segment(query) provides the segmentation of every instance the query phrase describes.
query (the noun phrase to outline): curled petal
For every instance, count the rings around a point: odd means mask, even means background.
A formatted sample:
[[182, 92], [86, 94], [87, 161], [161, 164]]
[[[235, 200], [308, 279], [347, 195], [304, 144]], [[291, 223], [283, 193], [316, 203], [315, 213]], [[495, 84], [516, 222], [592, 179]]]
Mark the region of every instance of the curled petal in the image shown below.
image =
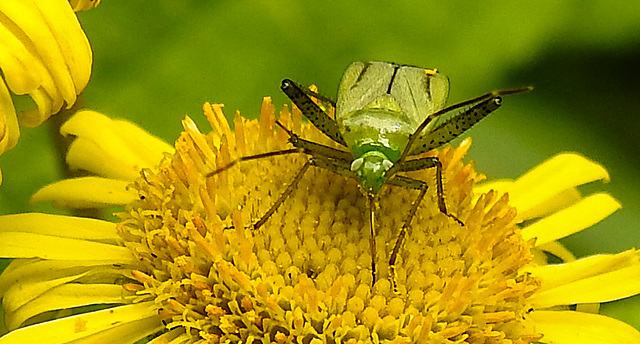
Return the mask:
[[522, 230], [522, 235], [524, 240], [536, 238], [536, 246], [545, 244], [552, 241], [562, 238], [590, 227], [606, 218], [615, 211], [621, 208], [621, 204], [607, 194], [596, 194], [585, 198], [570, 206], [544, 218]]
[[61, 208], [73, 207], [74, 208], [98, 208], [113, 205], [121, 205], [129, 203], [137, 198], [137, 194], [127, 189], [129, 182], [125, 181], [96, 177], [84, 177], [80, 178], [70, 179], [60, 181], [46, 186], [34, 194], [31, 199], [32, 202], [53, 201], [54, 205]]
[[63, 0], [32, 0], [28, 1], [0, 1], [0, 56], [0, 66], [3, 71], [5, 80], [11, 91], [18, 95], [29, 94], [37, 105], [37, 109], [25, 111], [21, 116], [21, 122], [28, 126], [36, 126], [61, 109], [64, 104], [68, 109], [76, 102], [77, 96], [87, 84], [91, 71], [92, 55], [89, 43], [69, 3]]
[[542, 287], [539, 292], [531, 297], [530, 301], [536, 308], [545, 308], [559, 305], [606, 302], [628, 297], [640, 293], [640, 253], [634, 250], [630, 250], [616, 255], [598, 255], [589, 257], [563, 264], [541, 266], [528, 268], [530, 272], [542, 280]]
[[98, 6], [100, 4], [101, 0], [69, 0], [69, 2], [75, 12], [90, 10], [91, 9]]
[[582, 343], [599, 344], [622, 343], [640, 343], [640, 332], [624, 322], [603, 315], [568, 311], [536, 311], [527, 315], [527, 319], [534, 323], [537, 331], [544, 333], [544, 337], [539, 341], [542, 343], [565, 344]]
[[0, 338], [0, 343], [72, 343], [95, 343], [104, 342], [108, 339], [118, 338], [118, 342], [134, 342], [152, 333], [160, 331], [163, 326], [152, 301], [142, 303], [120, 306], [99, 311], [72, 316], [18, 329]]
[[547, 215], [569, 206], [581, 199], [580, 193], [575, 188], [581, 185], [600, 180], [605, 182], [609, 181], [609, 174], [604, 167], [580, 155], [573, 153], [566, 153], [557, 155], [537, 166], [516, 180], [498, 180], [486, 183], [474, 187], [474, 192], [479, 195], [492, 189], [502, 193], [509, 193], [510, 204], [518, 209], [517, 223]]
[[60, 129], [62, 135], [75, 135], [76, 139], [69, 149], [66, 159], [71, 168], [86, 170], [107, 177], [129, 181], [139, 177], [141, 169], [155, 166], [163, 157], [165, 152], [173, 153], [173, 147], [135, 125], [127, 121], [111, 119], [104, 115], [93, 111], [81, 111], [73, 115]]

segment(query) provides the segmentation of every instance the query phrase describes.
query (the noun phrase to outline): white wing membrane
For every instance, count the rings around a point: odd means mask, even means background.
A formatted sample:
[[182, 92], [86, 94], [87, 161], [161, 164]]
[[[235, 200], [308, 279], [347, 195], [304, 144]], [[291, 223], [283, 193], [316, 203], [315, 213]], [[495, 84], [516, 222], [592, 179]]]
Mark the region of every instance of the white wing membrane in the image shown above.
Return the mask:
[[448, 96], [448, 78], [434, 71], [410, 66], [401, 66], [398, 70], [391, 86], [391, 94], [398, 102], [405, 115], [413, 120], [417, 127], [429, 115], [443, 108]]
[[341, 116], [364, 108], [387, 91], [392, 78], [395, 66], [389, 63], [375, 62], [354, 62], [346, 70], [341, 81], [338, 93], [338, 98], [336, 104], [336, 118], [340, 118]]
[[402, 112], [399, 116], [408, 118], [416, 128], [430, 114], [443, 108], [447, 99], [449, 90], [449, 83], [447, 77], [432, 70], [383, 62], [355, 62], [349, 66], [343, 76], [338, 93], [336, 118], [338, 119], [355, 111], [365, 108], [382, 96], [387, 95], [391, 96], [397, 103]]

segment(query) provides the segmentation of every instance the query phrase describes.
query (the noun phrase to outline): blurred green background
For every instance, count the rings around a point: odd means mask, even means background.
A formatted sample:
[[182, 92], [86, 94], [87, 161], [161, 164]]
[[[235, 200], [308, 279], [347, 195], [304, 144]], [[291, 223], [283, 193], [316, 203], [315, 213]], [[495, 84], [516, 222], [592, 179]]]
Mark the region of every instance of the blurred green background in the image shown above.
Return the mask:
[[[640, 6], [637, 1], [544, 1], [526, 2], [416, 1], [394, 2], [370, 1], [184, 1], [160, 0], [149, 2], [106, 0], [96, 9], [78, 15], [94, 50], [93, 77], [85, 92], [86, 106], [116, 117], [129, 119], [171, 143], [181, 131], [180, 120], [187, 114], [196, 120], [203, 131], [209, 130], [200, 107], [206, 101], [224, 104], [229, 117], [238, 109], [247, 117], [257, 116], [262, 96], [272, 95], [277, 106], [288, 101], [278, 88], [285, 76], [304, 84], [317, 84], [323, 94], [334, 98], [342, 71], [354, 60], [382, 60], [438, 69], [451, 79], [450, 103], [465, 100], [492, 90], [534, 85], [533, 93], [506, 97], [503, 108], [469, 131], [475, 142], [469, 157], [476, 161], [478, 169], [492, 178], [516, 177], [554, 154], [567, 151], [576, 151], [608, 167], [612, 183], [586, 186], [585, 193], [607, 190], [623, 204], [624, 208], [596, 226], [562, 241], [579, 256], [601, 252], [613, 253], [640, 245], [640, 182], [636, 176], [640, 166]], [[28, 198], [36, 189], [61, 178], [60, 159], [50, 142], [54, 135], [46, 124], [39, 128], [25, 129], [17, 148], [0, 157], [3, 179], [0, 194], [0, 214], [51, 210], [48, 205], [29, 205]], [[624, 320], [640, 329], [640, 297], [603, 305], [603, 312]]]

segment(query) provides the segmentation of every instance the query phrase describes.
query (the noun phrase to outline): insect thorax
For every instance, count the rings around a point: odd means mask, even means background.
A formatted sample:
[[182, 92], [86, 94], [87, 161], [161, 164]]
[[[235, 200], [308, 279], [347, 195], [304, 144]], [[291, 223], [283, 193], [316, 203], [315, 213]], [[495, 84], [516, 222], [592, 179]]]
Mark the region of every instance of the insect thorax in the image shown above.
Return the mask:
[[415, 125], [405, 116], [400, 112], [387, 109], [375, 109], [367, 108], [344, 115], [338, 121], [343, 136], [354, 157], [351, 169], [356, 175], [364, 189], [371, 194], [377, 194], [386, 180], [386, 173], [394, 163], [399, 160], [408, 141], [409, 135], [413, 132]]
[[352, 151], [354, 158], [359, 158], [365, 153], [374, 150], [383, 153], [390, 161], [394, 163], [399, 160], [402, 153], [408, 141], [409, 137], [413, 132], [416, 125], [400, 112], [384, 109], [361, 109], [353, 112], [342, 117], [338, 121], [342, 134], [350, 150]]

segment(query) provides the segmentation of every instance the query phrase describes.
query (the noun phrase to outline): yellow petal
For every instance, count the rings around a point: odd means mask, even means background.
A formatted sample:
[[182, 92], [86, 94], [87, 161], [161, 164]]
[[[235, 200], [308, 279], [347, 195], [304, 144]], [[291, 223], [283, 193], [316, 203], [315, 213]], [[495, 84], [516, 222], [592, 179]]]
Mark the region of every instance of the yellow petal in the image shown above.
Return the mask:
[[92, 53], [89, 42], [82, 29], [73, 11], [69, 7], [68, 1], [34, 0], [30, 0], [35, 4], [50, 30], [53, 36], [61, 54], [60, 69], [56, 69], [55, 73], [59, 73], [61, 78], [66, 79], [68, 74], [75, 92], [69, 92], [65, 99], [67, 103], [67, 109], [71, 107], [75, 101], [75, 95], [79, 94], [86, 86], [90, 78], [92, 61]]
[[[570, 188], [556, 194], [544, 202], [535, 205], [515, 204], [511, 200], [510, 202], [513, 206], [520, 207], [518, 210], [518, 215], [515, 220], [518, 223], [531, 219], [542, 217], [548, 214], [567, 207], [580, 200], [581, 196], [577, 189]], [[486, 182], [474, 187], [475, 199], [477, 200], [481, 194], [494, 190], [500, 193], [510, 193], [516, 182], [506, 180], [497, 180]]]
[[584, 313], [569, 311], [533, 311], [525, 317], [534, 323], [537, 331], [545, 335], [539, 342], [545, 343], [562, 344], [573, 344], [577, 343], [586, 344], [640, 343], [640, 332], [631, 326], [618, 320], [598, 314]]
[[75, 239], [63, 238], [45, 235], [29, 233], [9, 232], [2, 232], [0, 235], [0, 258], [32, 258], [36, 257], [44, 259], [73, 260], [100, 260], [106, 262], [111, 262], [116, 264], [127, 263], [131, 263], [134, 259], [130, 250], [125, 247]]
[[530, 219], [540, 213], [539, 208], [548, 209], [547, 203], [552, 202], [560, 195], [577, 186], [598, 180], [609, 181], [609, 175], [602, 166], [579, 155], [566, 153], [553, 157], [516, 180], [509, 190], [510, 204], [516, 207], [518, 211], [518, 220]]
[[563, 264], [534, 267], [526, 269], [542, 280], [542, 288], [528, 300], [537, 308], [545, 308], [557, 305], [567, 305], [581, 303], [588, 303], [607, 302], [631, 296], [640, 293], [640, 252], [633, 250], [614, 255], [598, 255]]
[[[61, 261], [38, 261], [32, 263], [23, 264], [15, 268], [13, 263], [0, 277], [0, 287], [6, 324], [9, 329], [17, 328], [23, 322], [30, 317], [49, 310], [68, 308], [84, 305], [103, 303], [122, 303], [125, 293], [120, 285], [110, 289], [104, 283], [110, 283], [115, 276], [130, 277], [129, 269], [109, 265], [93, 267], [74, 266]], [[89, 285], [76, 283], [81, 279], [90, 275], [93, 289]], [[100, 287], [104, 293], [100, 294], [96, 289]], [[109, 290], [113, 293], [107, 294]], [[91, 290], [96, 292], [91, 294]]]
[[122, 275], [123, 277], [132, 278], [131, 273], [131, 267], [127, 265], [123, 262], [116, 267], [106, 262], [98, 260], [76, 260], [72, 261], [44, 260], [35, 258], [31, 259], [19, 259], [13, 260], [0, 276], [0, 296], [4, 295], [8, 289], [20, 283], [25, 283], [21, 280], [26, 279], [30, 281], [39, 280], [54, 279], [86, 272], [91, 275], [100, 272], [110, 271], [117, 275]]
[[123, 141], [125, 141], [130, 149], [134, 150], [139, 157], [145, 161], [148, 166], [156, 166], [166, 153], [173, 154], [175, 151], [174, 147], [143, 129], [135, 124], [125, 120], [113, 120], [115, 130], [120, 136]]
[[[68, 151], [67, 161], [73, 169], [83, 169], [110, 177], [132, 180], [139, 176], [141, 168], [150, 168], [158, 164], [166, 152], [173, 153], [174, 149], [169, 145], [138, 127], [126, 121], [117, 121], [99, 113], [91, 111], [80, 111], [68, 120], [60, 129], [61, 134], [78, 136]], [[117, 167], [103, 166], [99, 165], [112, 165]]]
[[140, 176], [140, 161], [136, 160], [133, 165], [130, 161], [125, 161], [118, 156], [112, 156], [112, 151], [106, 152], [99, 146], [94, 141], [83, 138], [76, 138], [71, 144], [69, 148], [65, 159], [68, 166], [73, 170], [85, 170], [100, 176], [127, 181], [131, 181]]
[[575, 311], [579, 312], [588, 313], [592, 313], [596, 314], [599, 313], [600, 309], [600, 303], [593, 303], [585, 304], [587, 303], [583, 304], [577, 304], [575, 310]]
[[[24, 1], [4, 1], [0, 11], [5, 15], [7, 20], [6, 24], [16, 26], [24, 36], [17, 36], [20, 40], [42, 64], [47, 70], [56, 87], [55, 88], [56, 93], [59, 93], [60, 97], [54, 100], [54, 107], [61, 106], [64, 100], [71, 100], [72, 105], [75, 101], [75, 91], [71, 77], [65, 66], [61, 50], [57, 43], [54, 35], [46, 20], [41, 14], [36, 4], [37, 3], [28, 0]], [[9, 86], [12, 86], [10, 77], [8, 78]], [[60, 4], [60, 1], [56, 0], [51, 2]], [[67, 11], [71, 12], [70, 6]], [[52, 91], [48, 87], [47, 91]]]
[[510, 187], [513, 185], [514, 181], [507, 179], [498, 179], [484, 182], [474, 185], [473, 190], [477, 198], [479, 195], [487, 193], [492, 190], [498, 191], [499, 193], [503, 193], [508, 192]]
[[[0, 49], [0, 64], [5, 71], [4, 77], [11, 90], [15, 93], [19, 95], [27, 94], [36, 90], [40, 87], [48, 89], [55, 89], [53, 80], [40, 59], [30, 51], [32, 45], [28, 38], [16, 28], [14, 23], [8, 18], [2, 18], [0, 21], [0, 39], [3, 49]], [[3, 1], [0, 6], [11, 6], [19, 1]], [[0, 13], [7, 13], [0, 7]]]
[[5, 323], [8, 329], [11, 330], [18, 328], [24, 321], [36, 315], [49, 311], [90, 305], [105, 304], [114, 304], [133, 303], [126, 300], [132, 297], [125, 297], [126, 293], [121, 285], [107, 284], [90, 284], [68, 283], [60, 285], [45, 292], [10, 312], [5, 307]]
[[101, 0], [70, 0], [69, 2], [71, 5], [74, 11], [76, 11], [76, 12], [89, 10], [93, 8], [98, 6], [100, 4]]
[[[35, 280], [27, 279], [19, 280], [16, 284], [11, 286], [3, 296], [2, 302], [3, 308], [9, 314], [13, 313], [19, 308], [50, 290], [80, 278], [87, 274], [87, 272], [56, 278], [47, 278], [56, 276], [56, 272], [50, 272], [41, 279]], [[40, 276], [36, 276], [36, 278], [40, 278]]]
[[595, 255], [579, 259], [568, 263], [539, 266], [529, 266], [525, 270], [542, 279], [543, 283], [541, 290], [544, 290], [585, 278], [594, 276], [618, 269], [636, 265], [640, 260], [640, 252], [633, 249], [616, 254], [607, 254]]
[[[141, 334], [148, 333], [150, 324], [154, 329], [162, 325], [153, 301], [141, 303], [116, 307], [94, 312], [76, 315], [18, 329], [0, 338], [0, 344], [19, 343], [33, 343], [44, 344], [65, 343], [86, 338], [104, 331], [108, 331], [123, 325], [136, 323], [139, 327], [142, 322], [146, 326], [138, 328]], [[115, 333], [107, 337], [114, 343], [121, 342]]]
[[[171, 330], [156, 337], [149, 341], [148, 344], [155, 344], [180, 343], [184, 342], [188, 340], [188, 338], [183, 328], [176, 328]], [[185, 336], [184, 341], [176, 340], [179, 336]], [[175, 340], [177, 341], [173, 342]]]
[[563, 245], [558, 242], [554, 241], [555, 242], [549, 242], [543, 245], [536, 246], [536, 248], [549, 253], [559, 258], [564, 262], [570, 262], [576, 259], [574, 255], [567, 249]]
[[583, 303], [591, 303], [608, 302], [640, 294], [640, 265], [637, 265], [596, 276], [580, 280], [535, 294], [529, 301], [537, 308], [545, 308], [558, 305], [565, 305]]
[[[94, 240], [107, 240], [115, 242], [120, 241], [120, 237], [116, 232], [116, 224], [111, 222], [88, 218], [39, 213], [23, 213], [19, 214], [0, 216], [0, 232], [27, 232], [71, 238]], [[59, 229], [64, 228], [64, 230]]]
[[52, 94], [42, 88], [40, 88], [30, 93], [30, 95], [36, 104], [38, 108], [24, 111], [20, 114], [20, 122], [24, 125], [34, 127], [41, 123], [46, 118], [44, 117], [50, 115], [57, 111], [53, 108], [60, 108], [61, 104], [53, 104], [54, 99], [59, 98], [59, 94]]
[[17, 94], [30, 94], [39, 109], [26, 111], [21, 115], [21, 120], [25, 125], [34, 126], [39, 124], [52, 114], [58, 112], [65, 102], [68, 109], [75, 103], [77, 96], [84, 88], [88, 82], [91, 70], [92, 56], [88, 41], [68, 2], [63, 0], [32, 0], [28, 1], [0, 1], [0, 23], [0, 52], [0, 65], [10, 89]]
[[615, 211], [621, 208], [621, 204], [608, 194], [597, 194], [585, 198], [573, 205], [544, 218], [537, 222], [523, 229], [521, 233], [525, 242], [536, 237], [536, 246], [544, 244], [562, 238], [590, 227], [607, 217]]
[[[128, 322], [88, 336], [73, 341], [72, 344], [83, 344], [106, 343], [139, 343], [148, 336], [156, 334], [163, 331], [166, 328], [158, 317], [149, 317], [149, 318]], [[172, 343], [171, 344], [187, 343], [189, 341], [186, 340], [182, 342]], [[162, 344], [169, 344], [166, 342]]]
[[84, 177], [64, 180], [46, 186], [39, 190], [32, 196], [31, 201], [34, 202], [53, 201], [54, 206], [62, 208], [98, 208], [113, 205], [121, 205], [129, 203], [137, 198], [137, 194], [133, 191], [126, 189], [131, 182], [97, 177]]
[[0, 79], [0, 154], [14, 147], [18, 140], [20, 133], [19, 127], [15, 111], [11, 97], [4, 81]]

